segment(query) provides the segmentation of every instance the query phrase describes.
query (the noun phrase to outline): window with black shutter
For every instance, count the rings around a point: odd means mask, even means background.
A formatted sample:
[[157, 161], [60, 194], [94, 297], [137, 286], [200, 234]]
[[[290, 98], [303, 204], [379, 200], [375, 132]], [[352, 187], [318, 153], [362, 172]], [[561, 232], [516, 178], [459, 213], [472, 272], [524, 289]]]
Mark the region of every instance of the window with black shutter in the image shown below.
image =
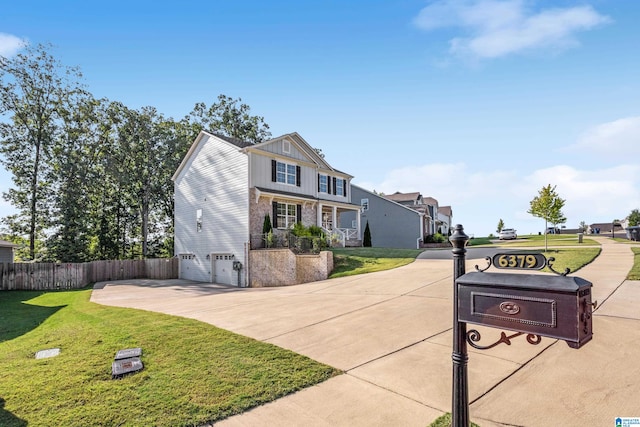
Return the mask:
[[272, 166], [272, 182], [276, 182], [277, 180], [277, 164], [276, 160], [272, 160], [271, 162]]
[[273, 203], [272, 201], [272, 219], [273, 217], [272, 223], [272, 227], [274, 228], [278, 228], [278, 203], [274, 201]]
[[272, 160], [272, 182], [276, 182], [281, 183], [299, 186], [301, 185], [301, 170], [300, 166], [292, 164]]

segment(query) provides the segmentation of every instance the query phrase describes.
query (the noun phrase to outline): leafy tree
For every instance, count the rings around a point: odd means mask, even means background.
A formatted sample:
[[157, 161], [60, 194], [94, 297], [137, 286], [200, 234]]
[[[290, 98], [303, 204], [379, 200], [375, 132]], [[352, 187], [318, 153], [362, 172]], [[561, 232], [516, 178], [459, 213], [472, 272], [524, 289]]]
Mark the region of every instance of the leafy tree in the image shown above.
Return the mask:
[[13, 175], [14, 188], [2, 195], [20, 212], [7, 220], [13, 234], [27, 234], [29, 238], [29, 259], [35, 259], [36, 240], [49, 225], [51, 184], [50, 177], [50, 164], [54, 142], [60, 132], [60, 117], [62, 112], [69, 103], [70, 96], [80, 89], [79, 79], [81, 75], [77, 69], [63, 66], [47, 52], [47, 46], [37, 45], [11, 58], [0, 57], [0, 115], [9, 115], [8, 120], [0, 121], [0, 153], [4, 156], [2, 163]]
[[191, 126], [194, 133], [190, 139], [192, 142], [201, 130], [213, 131], [223, 135], [236, 138], [255, 143], [263, 141], [271, 137], [268, 124], [265, 123], [263, 117], [250, 115], [250, 107], [242, 102], [241, 98], [234, 99], [223, 94], [219, 94], [217, 102], [208, 107], [202, 102], [195, 105], [193, 110], [185, 119]]
[[496, 229], [498, 233], [500, 233], [504, 227], [504, 223], [502, 219], [500, 219], [497, 226], [497, 229]]
[[628, 217], [628, 225], [631, 226], [635, 226], [640, 225], [640, 210], [636, 209], [635, 209], [633, 210], [632, 210]]
[[367, 221], [364, 232], [363, 241], [363, 246], [366, 247], [370, 247], [372, 246], [372, 242], [371, 233], [368, 221]]
[[200, 130], [204, 129], [255, 143], [271, 137], [263, 117], [250, 115], [250, 107], [238, 100], [221, 94], [210, 108], [199, 102], [190, 114], [180, 121], [165, 117], [152, 107], [130, 109], [121, 103], [95, 99], [79, 84], [80, 70], [61, 65], [48, 51], [48, 46], [37, 45], [10, 59], [0, 56], [0, 151], [2, 163], [13, 175], [13, 188], [3, 195], [18, 210], [17, 214], [3, 218], [5, 230], [11, 238], [29, 242], [27, 249], [20, 254], [22, 260], [56, 260], [68, 262], [102, 259], [116, 259], [173, 254], [173, 183], [171, 178]]
[[556, 225], [567, 221], [562, 212], [565, 202], [565, 200], [559, 197], [555, 190], [556, 187], [549, 184], [541, 189], [536, 197], [530, 201], [530, 208], [527, 213], [545, 220], [545, 251], [548, 251], [548, 237], [546, 231], [548, 228], [548, 223]]
[[90, 245], [95, 225], [91, 202], [96, 189], [100, 188], [99, 181], [100, 177], [96, 174], [94, 165], [99, 154], [99, 141], [96, 136], [101, 120], [101, 103], [85, 92], [78, 91], [73, 97], [73, 101], [61, 113], [61, 133], [54, 143], [51, 165], [52, 172], [51, 180], [53, 193], [51, 229], [52, 233], [47, 243], [49, 259], [67, 262], [82, 262], [90, 260]]
[[588, 228], [586, 223], [585, 221], [581, 221], [579, 225], [580, 230], [583, 232], [585, 232], [587, 229]]

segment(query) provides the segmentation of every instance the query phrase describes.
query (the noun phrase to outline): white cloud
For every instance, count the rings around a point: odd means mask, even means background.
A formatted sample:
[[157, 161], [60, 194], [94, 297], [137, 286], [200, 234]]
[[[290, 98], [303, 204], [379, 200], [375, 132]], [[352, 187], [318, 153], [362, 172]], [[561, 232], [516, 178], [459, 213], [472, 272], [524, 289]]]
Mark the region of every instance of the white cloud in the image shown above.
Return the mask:
[[417, 27], [429, 31], [441, 28], [454, 27], [461, 27], [467, 33], [461, 37], [456, 37], [450, 40], [450, 53], [458, 56], [482, 59], [499, 57], [527, 50], [545, 48], [562, 49], [579, 45], [574, 36], [576, 32], [588, 30], [611, 21], [608, 17], [597, 13], [591, 6], [579, 6], [565, 9], [555, 8], [534, 12], [527, 8], [523, 0], [439, 0], [422, 9], [413, 22]]
[[589, 218], [598, 218], [598, 221], [605, 220], [622, 219], [633, 209], [640, 207], [640, 165], [632, 164], [587, 171], [568, 166], [559, 166], [538, 170], [524, 179], [531, 186], [537, 186], [537, 191], [547, 184], [557, 185], [556, 191], [566, 202], [564, 212], [567, 217], [578, 219], [582, 218], [589, 223]]
[[356, 182], [360, 187], [388, 194], [396, 192], [417, 192], [437, 199], [440, 205], [452, 205], [455, 223], [462, 223], [466, 229], [478, 236], [493, 233], [499, 219], [503, 219], [508, 226], [516, 228], [522, 233], [536, 233], [544, 228], [544, 222], [527, 213], [532, 199], [537, 196], [541, 188], [549, 184], [556, 186], [556, 193], [567, 202], [563, 211], [568, 220], [566, 226], [576, 229], [581, 221], [589, 223], [610, 221], [614, 219], [623, 219], [634, 209], [640, 208], [640, 165], [634, 164], [591, 170], [585, 170], [566, 165], [560, 165], [534, 171], [526, 175], [520, 171], [504, 170], [472, 170], [464, 163], [428, 164], [418, 166], [410, 166], [393, 170], [381, 177], [379, 182]]
[[597, 155], [607, 154], [608, 155], [623, 156], [631, 159], [636, 158], [640, 153], [640, 116], [624, 118], [598, 125], [586, 131], [580, 138], [577, 143], [567, 148], [567, 150], [578, 150]]
[[15, 54], [22, 48], [27, 44], [25, 40], [19, 38], [13, 35], [4, 33], [0, 33], [0, 56], [9, 57], [13, 56]]

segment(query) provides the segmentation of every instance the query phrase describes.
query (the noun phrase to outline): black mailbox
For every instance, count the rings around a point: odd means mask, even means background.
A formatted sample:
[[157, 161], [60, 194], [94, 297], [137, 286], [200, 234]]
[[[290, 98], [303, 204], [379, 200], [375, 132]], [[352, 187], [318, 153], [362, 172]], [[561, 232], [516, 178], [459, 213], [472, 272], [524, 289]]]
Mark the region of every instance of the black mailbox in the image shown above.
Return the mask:
[[458, 293], [458, 321], [488, 326], [530, 334], [549, 337], [566, 341], [571, 348], [579, 348], [592, 339], [592, 316], [591, 283], [581, 278], [555, 275], [470, 272], [459, 277], [456, 281]]

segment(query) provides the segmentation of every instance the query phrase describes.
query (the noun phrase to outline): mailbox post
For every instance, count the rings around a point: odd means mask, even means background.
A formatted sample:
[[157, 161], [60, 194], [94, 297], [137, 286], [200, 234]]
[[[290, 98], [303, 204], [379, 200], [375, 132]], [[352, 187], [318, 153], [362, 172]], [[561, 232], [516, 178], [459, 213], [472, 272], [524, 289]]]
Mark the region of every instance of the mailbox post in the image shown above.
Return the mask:
[[454, 232], [449, 239], [453, 247], [454, 280], [453, 335], [453, 351], [452, 355], [453, 367], [452, 419], [452, 423], [453, 427], [469, 427], [469, 409], [467, 364], [468, 360], [466, 337], [466, 323], [459, 321], [458, 310], [458, 286], [455, 284], [459, 277], [465, 275], [466, 244], [470, 238], [464, 232], [462, 225], [459, 224], [455, 226]]
[[[526, 334], [527, 342], [534, 345], [539, 344], [543, 336], [565, 341], [572, 348], [579, 349], [592, 339], [592, 313], [598, 303], [591, 300], [591, 283], [579, 277], [567, 277], [568, 269], [561, 273], [553, 269], [554, 258], [547, 258], [541, 253], [499, 253], [485, 259], [489, 264], [482, 270], [476, 265], [476, 272], [465, 273], [466, 244], [469, 238], [464, 232], [462, 225], [457, 224], [450, 240], [453, 247], [454, 280], [453, 319], [453, 352], [452, 427], [470, 427], [467, 366], [468, 361], [467, 344], [479, 350], [486, 350], [503, 343], [510, 345], [513, 338]], [[481, 334], [476, 330], [467, 331], [467, 323], [514, 331], [510, 336], [503, 332], [500, 339], [491, 345], [477, 345]], [[493, 265], [496, 269], [540, 270], [546, 267], [556, 275], [499, 273], [484, 272]]]

